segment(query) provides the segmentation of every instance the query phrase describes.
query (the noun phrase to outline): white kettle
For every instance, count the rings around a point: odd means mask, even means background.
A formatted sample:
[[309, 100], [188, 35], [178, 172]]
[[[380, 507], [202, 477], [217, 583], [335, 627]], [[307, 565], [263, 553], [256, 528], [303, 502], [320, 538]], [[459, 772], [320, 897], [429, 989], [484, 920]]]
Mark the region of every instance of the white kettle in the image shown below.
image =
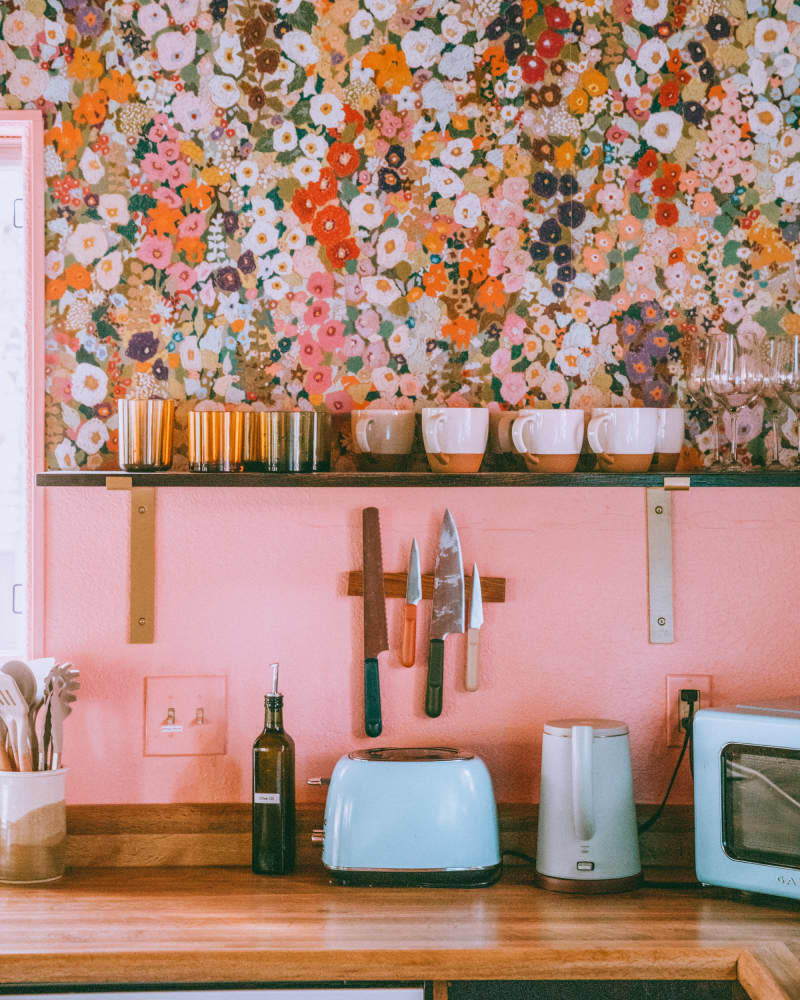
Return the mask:
[[562, 719], [545, 722], [542, 745], [542, 770], [536, 858], [536, 884], [555, 891], [595, 893], [623, 891], [641, 884], [641, 870], [629, 751], [628, 726], [623, 722], [600, 719]]

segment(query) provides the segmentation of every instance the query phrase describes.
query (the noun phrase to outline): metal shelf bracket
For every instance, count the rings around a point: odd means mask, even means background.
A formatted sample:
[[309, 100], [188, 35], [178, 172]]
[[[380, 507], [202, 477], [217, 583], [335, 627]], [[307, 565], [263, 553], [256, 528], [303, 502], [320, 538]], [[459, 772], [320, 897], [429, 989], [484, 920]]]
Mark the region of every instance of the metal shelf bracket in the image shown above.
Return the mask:
[[672, 529], [672, 492], [690, 490], [690, 477], [665, 477], [663, 487], [652, 487], [646, 489], [647, 513], [649, 594], [649, 642], [656, 644], [674, 643], [673, 572]]
[[155, 584], [155, 489], [151, 487], [133, 487], [131, 477], [109, 476], [106, 480], [106, 490], [127, 490], [130, 494], [129, 569], [129, 644], [150, 644], [154, 642]]

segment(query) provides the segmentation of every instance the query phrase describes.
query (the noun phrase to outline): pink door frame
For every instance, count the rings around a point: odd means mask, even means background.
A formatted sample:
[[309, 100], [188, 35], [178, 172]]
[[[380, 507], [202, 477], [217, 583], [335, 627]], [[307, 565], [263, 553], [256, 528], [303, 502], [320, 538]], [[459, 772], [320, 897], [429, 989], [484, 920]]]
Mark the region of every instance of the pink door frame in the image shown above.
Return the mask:
[[28, 493], [27, 516], [28, 531], [27, 630], [27, 654], [35, 657], [44, 654], [44, 596], [45, 592], [44, 561], [45, 528], [43, 492], [35, 487], [35, 474], [44, 469], [44, 351], [45, 329], [44, 292], [44, 194], [43, 125], [41, 113], [37, 111], [0, 111], [0, 142], [9, 141], [21, 145], [25, 178], [26, 212], [26, 263], [27, 295], [26, 326], [29, 354], [28, 403]]

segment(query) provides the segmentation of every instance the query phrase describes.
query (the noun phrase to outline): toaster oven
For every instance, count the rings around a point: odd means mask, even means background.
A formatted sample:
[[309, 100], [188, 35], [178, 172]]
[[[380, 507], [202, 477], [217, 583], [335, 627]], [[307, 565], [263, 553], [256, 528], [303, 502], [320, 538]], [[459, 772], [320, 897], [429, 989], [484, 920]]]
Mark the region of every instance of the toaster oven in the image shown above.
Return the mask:
[[695, 826], [695, 859], [697, 876], [701, 883], [800, 899], [800, 698], [739, 705], [729, 708], [699, 710], [693, 721], [693, 743]]

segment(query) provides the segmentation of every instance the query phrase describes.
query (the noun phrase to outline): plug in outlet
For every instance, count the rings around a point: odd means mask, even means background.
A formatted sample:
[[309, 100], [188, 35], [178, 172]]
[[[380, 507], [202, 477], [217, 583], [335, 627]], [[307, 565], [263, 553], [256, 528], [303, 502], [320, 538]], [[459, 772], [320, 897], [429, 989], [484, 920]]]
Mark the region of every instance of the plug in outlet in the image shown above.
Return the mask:
[[226, 706], [226, 677], [221, 675], [205, 676], [170, 676], [145, 678], [145, 736], [144, 755], [149, 756], [179, 755], [183, 756], [224, 754], [226, 750], [227, 713]]
[[688, 705], [682, 701], [680, 696], [683, 689], [696, 689], [699, 693], [699, 698], [694, 707], [695, 712], [701, 708], [707, 708], [711, 706], [711, 693], [712, 679], [711, 675], [666, 675], [666, 734], [668, 747], [681, 747], [684, 741], [685, 731], [681, 725], [681, 720], [688, 715]]

